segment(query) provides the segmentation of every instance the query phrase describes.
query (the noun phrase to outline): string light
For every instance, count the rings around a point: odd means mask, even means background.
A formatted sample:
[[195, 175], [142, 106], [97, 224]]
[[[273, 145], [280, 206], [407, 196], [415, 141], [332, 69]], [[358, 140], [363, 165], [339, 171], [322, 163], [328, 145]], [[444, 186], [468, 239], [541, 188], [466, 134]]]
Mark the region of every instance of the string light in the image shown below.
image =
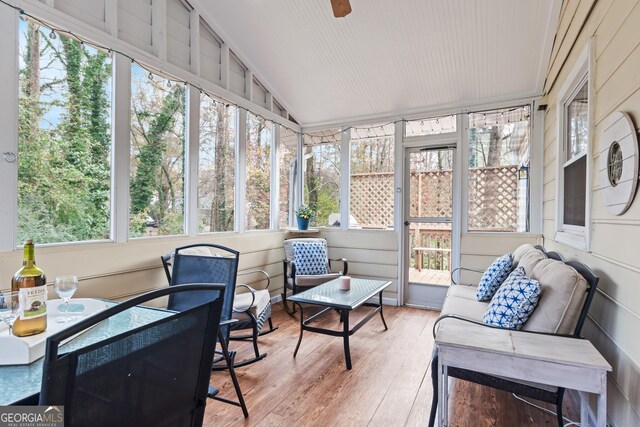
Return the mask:
[[149, 80], [153, 80], [153, 74], [150, 72], [149, 71], [148, 78]]
[[49, 38], [52, 39], [56, 39], [56, 37], [57, 37], [55, 32], [52, 29], [51, 32], [49, 34]]

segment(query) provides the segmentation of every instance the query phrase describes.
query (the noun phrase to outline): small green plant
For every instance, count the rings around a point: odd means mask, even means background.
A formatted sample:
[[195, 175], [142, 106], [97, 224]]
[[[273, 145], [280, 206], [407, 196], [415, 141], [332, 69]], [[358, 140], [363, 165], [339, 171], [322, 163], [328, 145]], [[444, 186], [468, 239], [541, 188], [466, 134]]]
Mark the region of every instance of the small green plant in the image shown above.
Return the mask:
[[303, 204], [298, 209], [298, 210], [294, 212], [296, 213], [297, 217], [310, 220], [314, 218], [315, 218], [316, 214], [315, 210], [308, 206]]

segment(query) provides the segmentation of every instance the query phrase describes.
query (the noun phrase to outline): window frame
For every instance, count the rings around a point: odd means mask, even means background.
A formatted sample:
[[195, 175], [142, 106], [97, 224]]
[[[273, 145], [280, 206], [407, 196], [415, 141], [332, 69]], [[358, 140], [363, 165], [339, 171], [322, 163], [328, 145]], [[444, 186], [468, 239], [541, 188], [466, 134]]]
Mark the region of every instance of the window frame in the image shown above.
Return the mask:
[[[554, 238], [557, 242], [565, 244], [581, 250], [590, 251], [591, 241], [591, 229], [592, 225], [591, 214], [592, 165], [593, 161], [592, 153], [594, 130], [594, 123], [593, 119], [595, 94], [593, 82], [594, 72], [594, 42], [590, 40], [579, 56], [559, 92], [556, 105], [557, 123], [557, 141], [556, 200], [556, 230]], [[586, 179], [584, 226], [580, 226], [564, 223], [564, 176], [565, 168], [586, 157]], [[587, 148], [582, 152], [568, 159], [567, 145], [568, 139], [568, 107], [585, 84], [587, 85], [587, 97], [588, 101], [587, 110]]]

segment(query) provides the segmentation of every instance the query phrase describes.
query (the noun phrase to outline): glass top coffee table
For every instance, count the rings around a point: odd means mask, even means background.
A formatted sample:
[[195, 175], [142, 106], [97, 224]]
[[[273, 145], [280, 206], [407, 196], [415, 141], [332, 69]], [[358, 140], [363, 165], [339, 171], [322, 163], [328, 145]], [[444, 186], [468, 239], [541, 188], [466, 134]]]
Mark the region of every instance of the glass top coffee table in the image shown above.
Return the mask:
[[[304, 331], [308, 331], [343, 338], [346, 366], [349, 371], [352, 367], [349, 344], [349, 337], [359, 329], [379, 312], [386, 331], [388, 329], [382, 311], [382, 293], [384, 289], [391, 285], [390, 281], [351, 278], [351, 287], [349, 291], [343, 291], [339, 289], [339, 279], [335, 279], [289, 297], [287, 299], [297, 305], [300, 309], [300, 335], [294, 353], [295, 358], [299, 349]], [[309, 324], [332, 309], [340, 312], [340, 320], [343, 325], [342, 331], [334, 330], [311, 326]], [[374, 310], [349, 330], [349, 312], [361, 306], [374, 307]], [[302, 303], [326, 307], [325, 309], [305, 320]], [[370, 303], [366, 301], [378, 294], [380, 303]]]

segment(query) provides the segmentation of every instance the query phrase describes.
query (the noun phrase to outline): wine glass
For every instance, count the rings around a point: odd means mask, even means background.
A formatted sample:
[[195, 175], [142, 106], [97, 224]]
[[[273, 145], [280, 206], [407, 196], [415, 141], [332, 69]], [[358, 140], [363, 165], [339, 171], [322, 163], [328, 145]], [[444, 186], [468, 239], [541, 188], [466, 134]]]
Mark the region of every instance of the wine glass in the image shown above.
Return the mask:
[[67, 323], [75, 320], [76, 316], [69, 316], [69, 301], [77, 289], [78, 287], [78, 278], [74, 275], [69, 275], [56, 277], [54, 284], [54, 289], [57, 294], [64, 302], [64, 308], [65, 316], [58, 318], [57, 323]]
[[10, 336], [13, 332], [12, 329], [15, 321], [25, 309], [26, 299], [24, 294], [18, 291], [8, 291], [6, 292], [0, 292], [0, 319], [8, 326]]

